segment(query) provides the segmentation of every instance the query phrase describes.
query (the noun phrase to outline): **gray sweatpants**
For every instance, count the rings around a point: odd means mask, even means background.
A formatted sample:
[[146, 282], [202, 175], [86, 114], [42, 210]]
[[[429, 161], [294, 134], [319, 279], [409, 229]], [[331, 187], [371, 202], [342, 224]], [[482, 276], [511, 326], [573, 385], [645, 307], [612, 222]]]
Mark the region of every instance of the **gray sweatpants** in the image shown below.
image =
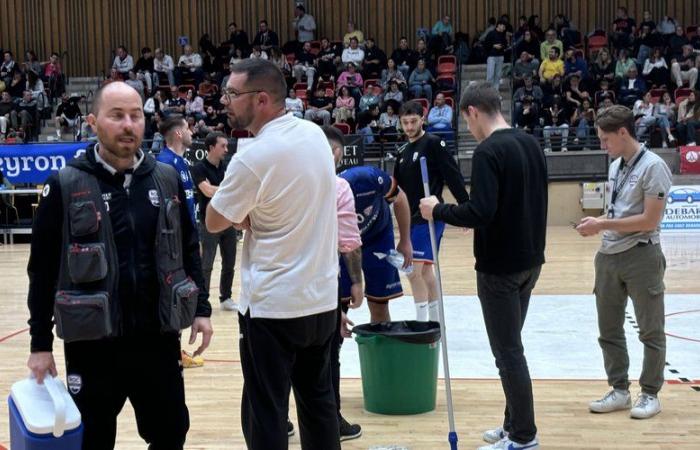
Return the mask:
[[611, 255], [598, 253], [595, 258], [595, 287], [596, 303], [600, 336], [598, 340], [603, 353], [605, 368], [608, 378], [608, 384], [616, 389], [627, 390], [630, 385], [628, 375], [629, 361], [624, 330], [625, 312], [628, 296], [632, 299], [637, 323], [639, 328], [639, 338], [644, 346], [643, 368], [640, 378], [640, 384], [643, 392], [656, 395], [663, 385], [666, 348], [666, 341], [664, 331], [664, 276], [666, 261], [660, 245], [641, 244], [621, 253]]

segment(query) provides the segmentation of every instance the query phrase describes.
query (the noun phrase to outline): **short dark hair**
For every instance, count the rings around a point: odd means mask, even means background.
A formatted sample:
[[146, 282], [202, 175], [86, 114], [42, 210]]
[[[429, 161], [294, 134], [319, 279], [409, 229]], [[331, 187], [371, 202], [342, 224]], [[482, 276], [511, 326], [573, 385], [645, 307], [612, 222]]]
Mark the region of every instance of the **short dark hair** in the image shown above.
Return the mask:
[[275, 64], [270, 61], [259, 59], [246, 59], [230, 67], [231, 74], [246, 74], [246, 85], [249, 90], [259, 89], [269, 93], [276, 103], [283, 103], [287, 93], [286, 81], [283, 73]]
[[263, 24], [264, 23], [266, 25], [268, 25], [268, 23], [266, 19], [263, 19], [259, 21], [259, 24]]
[[399, 112], [399, 116], [402, 117], [408, 115], [418, 115], [419, 117], [423, 117], [423, 105], [417, 101], [413, 100], [404, 103], [401, 107]]
[[183, 115], [175, 114], [166, 118], [160, 125], [159, 130], [163, 137], [167, 139], [168, 137], [175, 128], [187, 126], [187, 123]]
[[484, 114], [493, 115], [501, 111], [501, 99], [498, 91], [492, 86], [490, 82], [484, 81], [471, 83], [465, 90], [460, 101], [460, 111], [467, 111], [469, 106], [474, 107]]
[[237, 26], [236, 22], [230, 22], [228, 25], [228, 27], [235, 26], [233, 27], [237, 27]]
[[151, 53], [152, 52], [151, 48], [146, 46], [141, 49], [141, 53], [142, 55], [147, 53]]
[[557, 57], [558, 56], [560, 55], [560, 51], [558, 47], [550, 47], [550, 50], [554, 50]]
[[128, 53], [128, 52], [125, 46], [123, 45], [121, 45], [117, 47], [117, 50], [121, 49], [122, 50]]
[[209, 132], [205, 138], [204, 145], [205, 143], [205, 148], [207, 151], [213, 146], [217, 144], [219, 138], [222, 138], [227, 139], [226, 135], [221, 132], [216, 131], [218, 132]]
[[350, 38], [350, 42], [354, 41], [359, 43], [359, 39], [358, 41], [357, 37], [354, 36]]
[[635, 120], [633, 112], [627, 107], [620, 105], [614, 105], [604, 109], [599, 113], [595, 123], [596, 127], [600, 128], [604, 132], [615, 132], [624, 127], [632, 137], [635, 137]]
[[343, 133], [337, 128], [334, 126], [328, 125], [321, 128], [328, 140], [336, 142], [342, 146], [346, 145], [345, 144], [345, 139]]
[[306, 11], [305, 7], [301, 4], [299, 2], [296, 6], [296, 8], [305, 13]]

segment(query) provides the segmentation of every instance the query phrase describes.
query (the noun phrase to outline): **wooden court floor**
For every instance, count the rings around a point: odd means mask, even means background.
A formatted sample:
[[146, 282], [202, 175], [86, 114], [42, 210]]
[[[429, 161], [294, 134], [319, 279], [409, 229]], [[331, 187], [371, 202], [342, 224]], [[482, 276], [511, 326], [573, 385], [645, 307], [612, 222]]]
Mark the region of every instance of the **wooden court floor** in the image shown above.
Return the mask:
[[[535, 407], [542, 449], [578, 449], [583, 450], [612, 449], [700, 449], [700, 392], [692, 390], [689, 385], [667, 384], [662, 391], [661, 399], [664, 410], [658, 417], [647, 421], [633, 421], [623, 412], [596, 416], [587, 412], [588, 401], [601, 395], [607, 388], [605, 381], [549, 380], [534, 380]], [[240, 428], [240, 397], [242, 382], [237, 346], [237, 325], [234, 314], [214, 308], [213, 319], [215, 333], [212, 345], [205, 355], [207, 362], [203, 368], [185, 370], [185, 377], [191, 426], [186, 449], [245, 449]], [[342, 379], [343, 412], [346, 417], [363, 425], [363, 437], [344, 443], [343, 449], [365, 450], [373, 446], [401, 445], [414, 450], [447, 449], [447, 418], [442, 381], [438, 388], [438, 405], [436, 411], [424, 415], [403, 417], [373, 415], [363, 411], [361, 381], [357, 379]], [[27, 375], [26, 362], [29, 346], [26, 303], [27, 287], [26, 266], [29, 248], [26, 243], [0, 247], [0, 392], [6, 396], [12, 383]], [[553, 227], [548, 230], [547, 261], [534, 294], [591, 294], [593, 282], [593, 259], [598, 243], [598, 239], [583, 239], [569, 227]], [[502, 416], [503, 396], [499, 380], [458, 379], [452, 385], [460, 449], [473, 449], [482, 443], [480, 436], [483, 430], [498, 425]], [[441, 252], [444, 295], [476, 295], [470, 234], [448, 226]], [[669, 258], [666, 282], [669, 293], [700, 294], [700, 279], [697, 275], [697, 255], [691, 251]], [[119, 420], [117, 449], [146, 449], [138, 436], [131, 406], [127, 403]], [[9, 446], [8, 417], [5, 411], [0, 416], [0, 445]], [[60, 374], [65, 377], [62, 348], [59, 343], [54, 350]], [[290, 439], [290, 449], [300, 449], [298, 434]], [[234, 293], [239, 289], [238, 273], [235, 280]], [[290, 416], [296, 424], [293, 401]], [[219, 275], [216, 267], [213, 280]]]

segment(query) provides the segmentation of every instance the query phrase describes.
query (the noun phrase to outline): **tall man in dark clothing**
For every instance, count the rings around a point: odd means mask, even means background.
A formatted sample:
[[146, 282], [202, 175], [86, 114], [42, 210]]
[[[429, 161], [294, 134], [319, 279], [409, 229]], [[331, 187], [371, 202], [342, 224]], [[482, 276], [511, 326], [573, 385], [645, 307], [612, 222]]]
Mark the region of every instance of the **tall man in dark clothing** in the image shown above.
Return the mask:
[[[414, 270], [408, 275], [415, 303], [417, 321], [439, 321], [437, 284], [432, 265], [438, 255], [433, 255], [428, 229], [428, 223], [420, 216], [419, 203], [424, 194], [420, 164], [420, 157], [426, 157], [430, 181], [430, 190], [441, 202], [443, 190], [446, 184], [450, 191], [460, 203], [467, 201], [469, 197], [464, 186], [464, 182], [458, 166], [445, 141], [433, 134], [427, 133], [423, 130], [423, 112], [422, 105], [415, 101], [409, 101], [402, 106], [399, 114], [402, 128], [409, 141], [400, 148], [398, 158], [394, 168], [394, 179], [407, 196], [411, 215], [411, 239], [413, 250]], [[438, 248], [444, 229], [444, 222], [436, 222], [437, 242]]]
[[498, 89], [502, 72], [505, 52], [508, 45], [508, 39], [506, 33], [506, 24], [500, 20], [496, 26], [495, 30], [491, 31], [487, 36], [484, 44], [487, 54], [487, 71], [486, 78], [491, 84], [494, 89]]
[[268, 24], [266, 20], [261, 20], [259, 23], [259, 30], [254, 39], [251, 46], [260, 46], [261, 50], [268, 51], [272, 47], [279, 47], [279, 39], [277, 33], [269, 29]]
[[232, 226], [218, 233], [212, 233], [208, 232], [205, 225], [206, 211], [211, 198], [216, 192], [225, 175], [226, 165], [223, 160], [228, 150], [228, 141], [225, 135], [220, 132], [208, 133], [205, 139], [205, 147], [207, 151], [207, 156], [190, 169], [193, 180], [199, 192], [198, 198], [200, 215], [199, 229], [202, 251], [202, 268], [205, 290], [209, 293], [212, 268], [218, 246], [221, 254], [222, 263], [219, 288], [221, 309], [227, 311], [233, 311], [237, 309], [237, 305], [231, 298], [236, 256], [237, 235], [235, 230]]
[[407, 38], [402, 36], [399, 42], [399, 47], [394, 50], [391, 55], [391, 59], [393, 59], [397, 67], [403, 74], [405, 79], [408, 79], [410, 74], [416, 66], [418, 59], [415, 51], [409, 48]]
[[[34, 224], [28, 269], [31, 352], [27, 365], [40, 383], [47, 374], [57, 375], [52, 349], [54, 316], [58, 333], [64, 340], [68, 388], [81, 413], [84, 430], [82, 446], [85, 450], [114, 448], [118, 415], [128, 397], [134, 409], [139, 433], [152, 449], [182, 449], [189, 426], [189, 415], [185, 403], [180, 344], [180, 325], [190, 321], [192, 332], [189, 343], [193, 344], [198, 333], [203, 333], [202, 344], [194, 354], [200, 354], [208, 346], [212, 333], [210, 319], [211, 309], [205, 291], [196, 292], [202, 284], [197, 235], [184, 204], [185, 193], [176, 172], [140, 150], [145, 124], [140, 95], [125, 83], [113, 82], [96, 92], [88, 122], [97, 134], [98, 142], [56, 174], [51, 176], [44, 188]], [[179, 307], [195, 314], [173, 319], [171, 299], [177, 299]]]
[[421, 199], [421, 215], [425, 218], [474, 229], [474, 251], [476, 259], [477, 288], [489, 340], [499, 371], [506, 399], [504, 426], [483, 433], [484, 440], [492, 444], [479, 450], [512, 449], [539, 449], [535, 424], [531, 381], [522, 345], [521, 334], [531, 293], [539, 276], [544, 257], [547, 211], [547, 170], [544, 154], [533, 137], [510, 127], [502, 116], [499, 95], [486, 81], [467, 88], [460, 102], [460, 110], [475, 138], [480, 142], [473, 154], [471, 200], [456, 205], [440, 204], [437, 196]]

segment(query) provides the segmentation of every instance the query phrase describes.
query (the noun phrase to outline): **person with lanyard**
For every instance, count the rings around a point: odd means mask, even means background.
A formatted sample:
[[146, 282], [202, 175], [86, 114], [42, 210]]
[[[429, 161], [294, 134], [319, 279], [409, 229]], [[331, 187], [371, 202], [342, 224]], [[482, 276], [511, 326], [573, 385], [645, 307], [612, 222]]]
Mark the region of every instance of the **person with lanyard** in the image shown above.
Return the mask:
[[[597, 118], [596, 125], [602, 149], [615, 159], [609, 169], [609, 188], [611, 195], [607, 216], [583, 218], [575, 229], [585, 238], [602, 232], [602, 244], [595, 258], [595, 292], [601, 346], [608, 383], [613, 388], [604, 397], [589, 404], [590, 412], [601, 413], [631, 409], [630, 416], [636, 419], [647, 419], [662, 411], [658, 396], [664, 381], [666, 342], [664, 328], [664, 276], [666, 261], [660, 245], [660, 224], [663, 218], [667, 197], [672, 184], [672, 174], [665, 161], [636, 140], [634, 132], [635, 122], [633, 112], [624, 106], [616, 105], [603, 110]], [[643, 368], [640, 378], [641, 391], [633, 406], [629, 389], [630, 383], [628, 376], [629, 360], [624, 330], [625, 314], [628, 296], [632, 299], [639, 331], [639, 338], [644, 346]]]
[[185, 152], [192, 144], [192, 133], [184, 117], [180, 115], [171, 115], [160, 124], [160, 132], [165, 141], [165, 145], [157, 157], [158, 161], [169, 165], [175, 168], [179, 175], [185, 189], [187, 207], [193, 224], [196, 225], [196, 205], [194, 193], [194, 185], [189, 168], [189, 164], [184, 157]]
[[[438, 137], [424, 131], [423, 105], [416, 101], [408, 101], [400, 109], [400, 124], [408, 140], [399, 150], [398, 159], [394, 167], [394, 176], [399, 188], [407, 195], [411, 216], [411, 238], [414, 270], [408, 275], [415, 303], [418, 321], [438, 321], [439, 317], [437, 300], [438, 296], [436, 280], [432, 265], [434, 260], [429, 233], [428, 222], [420, 216], [419, 204], [424, 195], [420, 163], [420, 157], [426, 157], [431, 191], [442, 203], [442, 192], [446, 184], [459, 203], [465, 202], [469, 199], [460, 170], [445, 141]], [[445, 222], [435, 221], [435, 229], [438, 248], [445, 228]]]
[[202, 250], [202, 268], [205, 290], [209, 293], [212, 269], [218, 246], [221, 254], [221, 268], [219, 289], [221, 310], [234, 312], [237, 308], [235, 301], [231, 298], [236, 258], [237, 232], [232, 226], [218, 233], [209, 233], [204, 226], [207, 206], [223, 180], [227, 164], [223, 161], [228, 151], [228, 140], [222, 132], [212, 132], [207, 135], [204, 142], [207, 153], [206, 157], [191, 168], [192, 178], [199, 192], [198, 199], [200, 218], [199, 231]]
[[330, 353], [337, 327], [338, 250], [337, 183], [330, 146], [320, 128], [313, 123], [284, 113], [284, 102], [287, 91], [284, 75], [274, 63], [260, 59], [247, 59], [233, 66], [221, 99], [233, 129], [248, 130], [256, 137], [238, 141], [238, 150], [230, 162], [223, 180], [207, 207], [206, 225], [209, 232], [216, 233], [232, 226], [248, 230], [243, 245], [241, 267], [242, 276], [238, 318], [241, 367], [244, 378], [241, 421], [246, 444], [249, 450], [275, 450], [288, 448], [288, 415], [290, 387], [295, 391], [302, 449], [340, 450], [339, 427], [331, 374]]

